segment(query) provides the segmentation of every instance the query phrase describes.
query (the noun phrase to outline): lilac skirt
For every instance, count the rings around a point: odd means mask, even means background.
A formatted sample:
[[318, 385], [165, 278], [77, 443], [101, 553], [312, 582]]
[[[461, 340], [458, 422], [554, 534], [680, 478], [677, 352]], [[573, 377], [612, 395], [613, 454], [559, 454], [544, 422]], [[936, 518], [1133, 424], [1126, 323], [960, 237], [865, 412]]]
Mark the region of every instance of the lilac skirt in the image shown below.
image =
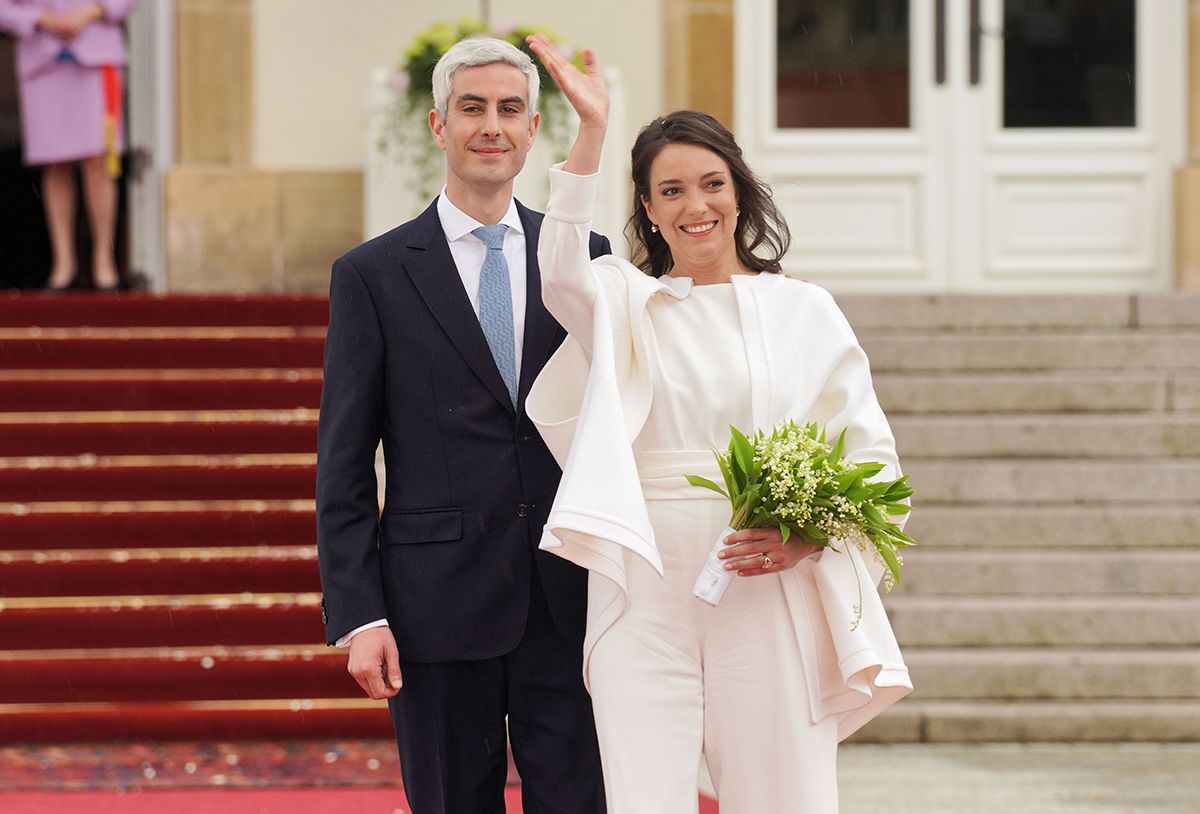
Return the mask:
[[[99, 69], [85, 67], [73, 62], [60, 63], [20, 84], [21, 109], [25, 164], [32, 165], [76, 161], [105, 154], [103, 78]], [[118, 121], [117, 134], [118, 151], [124, 151], [123, 123]]]

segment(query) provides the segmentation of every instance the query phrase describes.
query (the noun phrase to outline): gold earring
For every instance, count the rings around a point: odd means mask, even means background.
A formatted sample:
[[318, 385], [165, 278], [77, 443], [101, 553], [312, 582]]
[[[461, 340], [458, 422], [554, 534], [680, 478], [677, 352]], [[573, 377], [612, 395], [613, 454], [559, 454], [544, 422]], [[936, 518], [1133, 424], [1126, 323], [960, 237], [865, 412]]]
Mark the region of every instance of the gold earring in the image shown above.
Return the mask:
[[650, 228], [652, 233], [658, 234], [659, 230], [659, 229], [657, 225], [652, 223]]
[[740, 215], [740, 207], [737, 207], [735, 211], [735, 217], [739, 217]]

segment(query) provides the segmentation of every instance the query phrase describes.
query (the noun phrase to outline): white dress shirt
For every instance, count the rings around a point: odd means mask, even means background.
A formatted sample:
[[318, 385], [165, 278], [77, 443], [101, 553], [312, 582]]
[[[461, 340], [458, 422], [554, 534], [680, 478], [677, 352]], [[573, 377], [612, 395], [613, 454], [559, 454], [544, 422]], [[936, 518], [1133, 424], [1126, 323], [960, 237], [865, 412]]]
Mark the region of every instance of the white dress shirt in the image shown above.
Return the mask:
[[[479, 314], [479, 300], [478, 291], [482, 267], [487, 250], [486, 244], [472, 233], [474, 229], [487, 225], [479, 222], [462, 211], [450, 201], [443, 186], [437, 201], [437, 212], [459, 275], [477, 318]], [[510, 199], [508, 209], [499, 222], [508, 226], [504, 236], [503, 251], [509, 269], [513, 312], [514, 344], [514, 358], [518, 376], [521, 368], [527, 291], [526, 245], [524, 229], [514, 199]], [[348, 647], [353, 637], [364, 630], [387, 625], [387, 619], [379, 619], [354, 629], [337, 640], [336, 647]]]
[[[485, 225], [458, 209], [449, 199], [444, 186], [437, 202], [437, 211], [459, 274], [477, 317], [479, 313], [478, 291], [482, 266], [487, 249], [483, 241], [472, 234], [473, 230]], [[515, 363], [519, 375], [521, 365], [527, 293], [526, 246], [524, 230], [514, 200], [510, 199], [508, 209], [499, 222], [508, 226], [504, 237], [503, 252], [508, 265], [512, 297]]]

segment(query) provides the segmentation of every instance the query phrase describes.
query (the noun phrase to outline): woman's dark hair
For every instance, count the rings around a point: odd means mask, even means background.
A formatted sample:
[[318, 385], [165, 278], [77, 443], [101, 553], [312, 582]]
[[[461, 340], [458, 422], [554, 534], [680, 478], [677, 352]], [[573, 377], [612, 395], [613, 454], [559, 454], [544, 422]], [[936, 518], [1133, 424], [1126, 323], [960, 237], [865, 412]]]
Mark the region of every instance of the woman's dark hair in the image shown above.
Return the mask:
[[[634, 192], [633, 210], [624, 231], [632, 247], [634, 264], [656, 278], [668, 273], [675, 264], [670, 249], [662, 236], [651, 231], [651, 224], [641, 199], [651, 200], [649, 171], [654, 159], [665, 146], [674, 143], [693, 144], [710, 150], [726, 161], [731, 172], [741, 212], [735, 230], [736, 252], [741, 264], [753, 271], [780, 272], [782, 259], [790, 245], [790, 233], [784, 219], [773, 202], [770, 187], [751, 172], [731, 132], [709, 114], [691, 110], [680, 110], [654, 120], [641, 129], [632, 149], [631, 157]], [[760, 257], [758, 249], [765, 249]]]

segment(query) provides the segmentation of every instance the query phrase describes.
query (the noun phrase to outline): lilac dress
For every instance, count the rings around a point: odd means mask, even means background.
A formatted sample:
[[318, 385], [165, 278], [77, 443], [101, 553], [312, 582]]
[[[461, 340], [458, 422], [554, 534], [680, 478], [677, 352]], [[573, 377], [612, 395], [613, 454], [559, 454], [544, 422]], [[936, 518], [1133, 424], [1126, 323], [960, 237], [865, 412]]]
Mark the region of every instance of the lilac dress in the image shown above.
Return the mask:
[[[17, 36], [17, 73], [20, 92], [25, 164], [34, 165], [72, 161], [103, 155], [106, 151], [104, 132], [105, 94], [101, 68], [105, 66], [123, 67], [127, 64], [128, 54], [121, 24], [128, 16], [138, 0], [0, 0], [0, 29]], [[65, 42], [41, 30], [36, 21], [43, 12], [68, 13], [77, 7], [97, 3], [104, 11], [104, 18], [89, 25], [73, 40]], [[123, 123], [118, 119], [116, 131], [117, 150], [124, 150]]]

